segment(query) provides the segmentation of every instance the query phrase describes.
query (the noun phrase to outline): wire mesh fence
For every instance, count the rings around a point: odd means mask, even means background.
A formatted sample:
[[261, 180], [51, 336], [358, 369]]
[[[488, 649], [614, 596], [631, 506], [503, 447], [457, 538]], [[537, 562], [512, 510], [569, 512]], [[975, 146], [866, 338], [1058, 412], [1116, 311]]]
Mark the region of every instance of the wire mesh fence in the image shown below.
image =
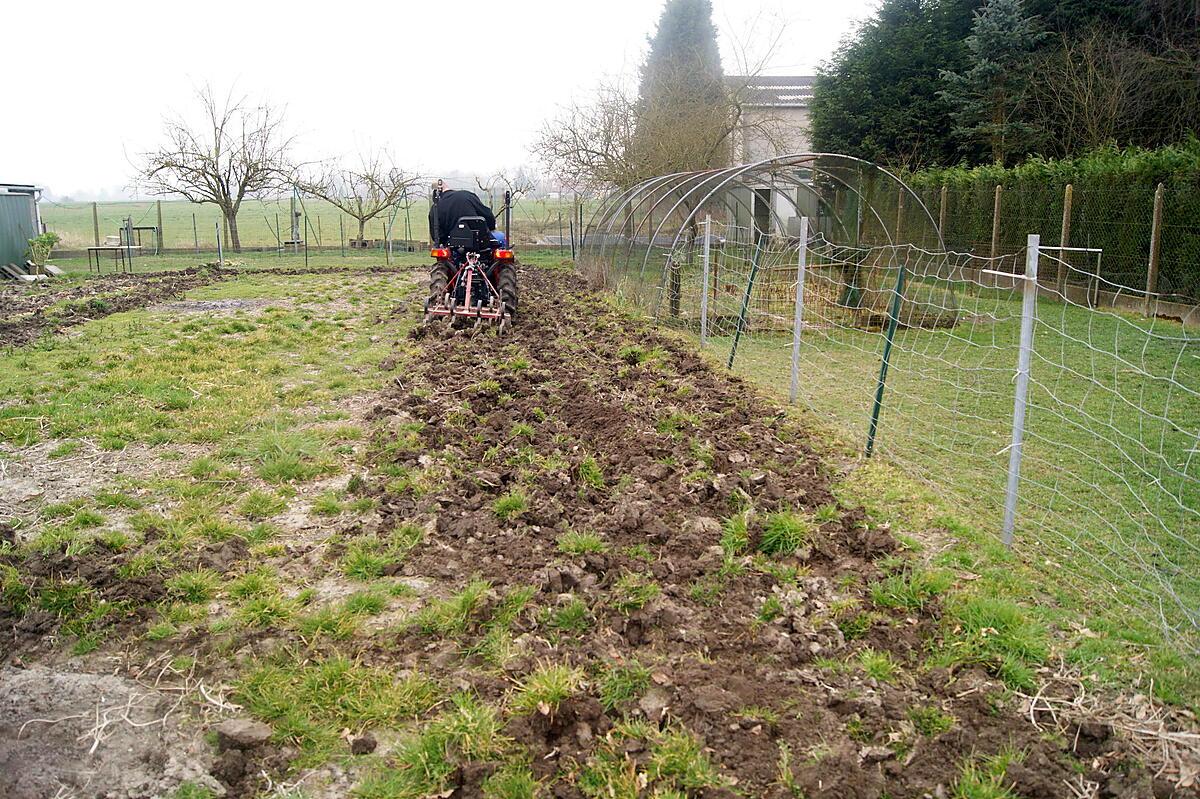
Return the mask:
[[[135, 231], [135, 241], [144, 251], [215, 252], [217, 236], [222, 237], [225, 250], [231, 246], [219, 209], [214, 205], [154, 200], [109, 202], [41, 202], [41, 215], [44, 226], [61, 237], [60, 250], [82, 250], [90, 246], [122, 243], [127, 218]], [[293, 204], [290, 197], [245, 201], [237, 217], [241, 246], [257, 250], [285, 249], [288, 241], [304, 241], [313, 249], [383, 249], [390, 239], [395, 247], [424, 245], [428, 237], [428, 202], [424, 198], [400, 205], [367, 221], [361, 230], [358, 221], [327, 202], [305, 197]], [[588, 199], [519, 197], [512, 206], [512, 234], [519, 244], [560, 243], [567, 249], [573, 233], [578, 237], [578, 207], [587, 207]], [[293, 230], [292, 214], [299, 213]]]
[[[583, 262], [626, 302], [696, 339], [731, 369], [803, 404], [837, 430], [945, 493], [985, 530], [1004, 536], [1007, 504], [1012, 512], [1014, 546], [1027, 562], [1052, 573], [1057, 597], [1082, 611], [1081, 625], [1139, 645], [1162, 645], [1189, 658], [1200, 656], [1200, 335], [1177, 322], [1099, 305], [1096, 293], [1145, 304], [1145, 286], [1123, 286], [1109, 252], [1093, 246], [1061, 251], [1057, 234], [1034, 246], [1007, 241], [998, 254], [954, 251], [903, 235], [908, 216], [903, 193], [889, 206], [886, 191], [870, 199], [871, 212], [887, 222], [847, 243], [834, 194], [826, 193], [820, 214], [802, 220], [805, 235], [785, 224], [742, 224], [730, 210], [702, 194], [662, 235], [628, 235], [643, 225], [620, 212], [597, 215]], [[1024, 278], [1029, 263], [1041, 272], [1038, 280]]]

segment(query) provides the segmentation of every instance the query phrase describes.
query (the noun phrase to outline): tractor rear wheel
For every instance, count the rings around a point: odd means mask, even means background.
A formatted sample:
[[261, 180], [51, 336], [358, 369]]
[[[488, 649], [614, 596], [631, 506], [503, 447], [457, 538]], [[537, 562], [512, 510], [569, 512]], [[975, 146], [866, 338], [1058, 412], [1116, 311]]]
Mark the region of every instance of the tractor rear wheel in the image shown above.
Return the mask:
[[510, 263], [503, 263], [499, 268], [496, 287], [502, 304], [506, 312], [515, 316], [518, 308], [518, 294], [516, 272], [515, 266]]
[[427, 314], [431, 308], [441, 304], [446, 294], [451, 275], [449, 261], [438, 261], [430, 270], [430, 292], [425, 307]]

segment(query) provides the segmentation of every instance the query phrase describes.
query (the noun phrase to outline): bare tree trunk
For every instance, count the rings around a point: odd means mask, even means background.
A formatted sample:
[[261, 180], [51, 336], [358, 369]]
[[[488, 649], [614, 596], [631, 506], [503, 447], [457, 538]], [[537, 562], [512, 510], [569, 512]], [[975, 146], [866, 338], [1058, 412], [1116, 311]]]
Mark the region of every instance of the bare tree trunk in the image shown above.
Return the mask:
[[358, 218], [359, 228], [358, 239], [360, 243], [364, 241], [365, 233], [366, 220], [362, 218]]
[[231, 248], [234, 252], [241, 253], [241, 248], [240, 239], [237, 224], [237, 217], [236, 212], [228, 212], [225, 214], [226, 218], [227, 229], [230, 240]]

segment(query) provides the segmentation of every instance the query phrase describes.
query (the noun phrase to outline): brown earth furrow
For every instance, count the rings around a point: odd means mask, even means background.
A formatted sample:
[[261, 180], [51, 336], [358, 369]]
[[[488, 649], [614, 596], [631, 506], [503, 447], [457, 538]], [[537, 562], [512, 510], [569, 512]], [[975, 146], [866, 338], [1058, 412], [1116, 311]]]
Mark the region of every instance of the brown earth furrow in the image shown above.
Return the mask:
[[[925, 669], [921, 662], [939, 627], [937, 602], [912, 615], [870, 608], [868, 585], [883, 575], [877, 561], [898, 551], [890, 532], [872, 526], [859, 509], [838, 506], [831, 485], [833, 470], [821, 460], [807, 433], [737, 378], [712, 370], [696, 353], [640, 323], [619, 316], [577, 278], [561, 272], [522, 271], [523, 312], [511, 337], [452, 335], [437, 328], [420, 336], [415, 366], [378, 406], [380, 469], [442, 470], [448, 479], [421, 493], [378, 489], [384, 516], [381, 533], [432, 519], [430, 539], [402, 565], [402, 574], [437, 577], [448, 595], [474, 577], [490, 581], [496, 598], [521, 585], [535, 586], [540, 602], [558, 607], [573, 598], [585, 601], [595, 621], [574, 634], [552, 630], [544, 616], [521, 616], [514, 625], [519, 651], [503, 668], [515, 680], [547, 660], [566, 660], [592, 673], [613, 662], [639, 662], [655, 672], [655, 685], [641, 701], [605, 713], [593, 689], [550, 718], [510, 725], [510, 733], [529, 748], [536, 774], [554, 781], [553, 796], [581, 796], [570, 778], [572, 763], [587, 761], [603, 732], [624, 713], [662, 725], [679, 724], [701, 737], [729, 780], [729, 788], [706, 788], [703, 796], [914, 797], [949, 795], [964, 761], [1010, 748], [1024, 755], [1004, 779], [1015, 795], [1031, 798], [1067, 796], [1080, 774], [1101, 786], [1100, 796], [1152, 796], [1152, 780], [1127, 763], [1105, 732], [1090, 750], [1104, 757], [1076, 759], [1070, 742], [1044, 737], [1006, 701], [1003, 684], [977, 668]], [[412, 628], [372, 653], [466, 682], [488, 697], [500, 698], [508, 687], [478, 656], [487, 608], [461, 641], [440, 649]], [[806, 546], [772, 564], [792, 579], [721, 552], [722, 521], [750, 508], [749, 549], [759, 544], [765, 516], [778, 511], [824, 514]], [[821, 669], [821, 663], [851, 662], [866, 648], [889, 653], [903, 668], [892, 683], [871, 679], [859, 668]], [[952, 729], [932, 737], [914, 733], [911, 711], [935, 706], [956, 718]], [[556, 548], [558, 537], [569, 532], [598, 532], [608, 543], [607, 551], [568, 556]], [[848, 640], [837, 622], [839, 610], [855, 602], [872, 611], [869, 628]], [[618, 597], [633, 575], [662, 589], [642, 607], [622, 606]], [[421, 422], [420, 446], [389, 450], [391, 421]], [[528, 510], [505, 522], [493, 511], [497, 500], [518, 490], [528, 498]], [[755, 621], [767, 597], [782, 597], [783, 619]], [[590, 457], [602, 468], [604, 486], [590, 485], [582, 474]]]

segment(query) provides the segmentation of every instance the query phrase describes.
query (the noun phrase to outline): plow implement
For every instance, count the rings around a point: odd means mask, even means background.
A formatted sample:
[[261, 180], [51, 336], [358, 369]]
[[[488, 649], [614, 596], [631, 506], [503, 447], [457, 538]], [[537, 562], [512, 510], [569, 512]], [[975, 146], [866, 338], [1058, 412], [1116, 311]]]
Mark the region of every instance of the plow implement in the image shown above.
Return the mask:
[[[456, 269], [446, 254], [448, 250], [435, 248], [430, 254], [438, 260], [431, 271], [430, 295], [426, 308], [424, 321], [427, 325], [439, 319], [448, 319], [452, 328], [493, 324], [502, 335], [509, 331], [516, 308], [516, 288], [515, 265], [511, 259], [500, 261], [493, 270], [487, 269], [477, 254], [469, 253], [465, 263]], [[506, 254], [512, 251], [498, 251]]]
[[517, 309], [516, 253], [510, 248], [508, 234], [511, 201], [509, 192], [505, 194], [505, 233], [491, 230], [491, 216], [459, 216], [444, 238], [439, 229], [438, 204], [443, 192], [440, 186], [434, 189], [431, 212], [432, 236], [435, 243], [429, 254], [436, 260], [430, 272], [430, 291], [425, 306], [424, 325], [428, 327], [440, 320], [446, 320], [452, 330], [493, 325], [502, 336], [510, 331]]

